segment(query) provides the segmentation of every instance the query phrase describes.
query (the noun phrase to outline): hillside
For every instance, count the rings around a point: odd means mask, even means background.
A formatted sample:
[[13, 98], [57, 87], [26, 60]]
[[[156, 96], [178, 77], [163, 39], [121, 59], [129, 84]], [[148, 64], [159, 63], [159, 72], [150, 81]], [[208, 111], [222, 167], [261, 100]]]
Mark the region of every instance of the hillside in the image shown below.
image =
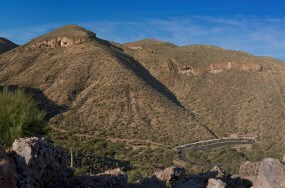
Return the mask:
[[283, 127], [285, 118], [284, 109], [285, 111], [285, 82], [284, 78], [285, 70], [285, 66], [284, 62], [268, 57], [257, 57], [243, 52], [227, 50], [215, 46], [197, 45], [185, 46], [179, 47], [172, 44], [151, 39], [123, 44], [122, 46], [126, 52], [134, 57], [148, 69], [150, 73], [170, 89], [185, 108], [194, 112], [196, 118], [200, 119], [200, 123], [206, 125], [218, 136], [229, 136], [229, 134], [237, 132], [251, 132], [259, 135], [260, 144], [265, 155], [270, 156], [280, 156], [279, 148], [284, 148], [285, 130]]
[[[264, 157], [281, 157], [285, 141], [283, 125], [284, 124], [285, 74], [283, 62], [269, 57], [257, 57], [244, 52], [227, 50], [215, 46], [199, 45], [184, 46], [180, 47], [170, 43], [149, 39], [130, 43], [122, 44], [111, 42], [98, 38], [95, 33], [75, 25], [68, 25], [36, 38], [24, 45], [9, 51], [0, 55], [0, 86], [8, 85], [10, 90], [23, 88], [38, 100], [40, 108], [47, 112], [46, 120], [49, 127], [48, 139], [68, 150], [72, 147], [76, 152], [76, 168], [90, 172], [101, 172], [106, 169], [106, 164], [112, 167], [123, 167], [134, 169], [133, 174], [138, 178], [136, 169], [146, 169], [145, 175], [158, 167], [170, 166], [177, 157], [172, 149], [176, 145], [215, 138], [228, 136], [233, 133], [242, 132], [258, 134], [258, 144], [250, 151], [239, 151], [223, 152], [231, 158], [235, 158], [230, 154], [241, 156], [243, 160], [253, 159], [258, 160]], [[212, 153], [207, 151], [203, 153]]]
[[[73, 143], [80, 149], [84, 144], [88, 147], [97, 140], [101, 139], [123, 144], [129, 152], [136, 150], [136, 155], [140, 155], [147, 151], [157, 150], [158, 155], [164, 154], [156, 149], [164, 149], [170, 151], [175, 145], [214, 137], [207, 128], [197, 123], [193, 118], [193, 114], [184, 108], [169, 89], [154, 77], [139, 63], [121, 49], [104, 40], [97, 38], [96, 34], [74, 25], [69, 25], [37, 38], [28, 43], [0, 56], [0, 85], [8, 85], [11, 89], [19, 87], [24, 88], [38, 99], [42, 108], [48, 112], [48, 123], [51, 128], [51, 140], [66, 147]], [[166, 152], [164, 157], [173, 157]], [[161, 156], [160, 162], [153, 162], [161, 165]], [[73, 142], [80, 139], [82, 142]], [[126, 159], [126, 154], [121, 158]]]
[[4, 53], [8, 51], [17, 47], [18, 45], [12, 42], [7, 39], [0, 37], [0, 54]]

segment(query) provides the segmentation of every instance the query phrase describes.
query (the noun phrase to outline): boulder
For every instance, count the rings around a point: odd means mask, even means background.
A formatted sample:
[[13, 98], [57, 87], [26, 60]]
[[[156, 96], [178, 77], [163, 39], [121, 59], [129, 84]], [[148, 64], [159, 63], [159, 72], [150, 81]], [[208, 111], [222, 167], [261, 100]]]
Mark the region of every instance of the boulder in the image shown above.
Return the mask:
[[5, 151], [1, 148], [0, 149], [0, 187], [4, 187], [15, 188], [17, 187], [16, 172], [15, 166], [11, 159], [7, 156]]
[[36, 187], [52, 187], [64, 178], [64, 175], [67, 168], [67, 157], [63, 149], [54, 146], [50, 143], [45, 140], [46, 139], [33, 137], [31, 138], [22, 138], [15, 140], [13, 144], [8, 153], [8, 154], [15, 162], [17, 170], [18, 175], [17, 179], [19, 187], [27, 187], [31, 188]]
[[210, 178], [208, 181], [207, 188], [225, 188], [226, 187], [226, 183], [219, 179]]
[[250, 162], [248, 161], [244, 163], [240, 166], [239, 172], [239, 176], [243, 179], [246, 179], [252, 182], [254, 182], [256, 179], [258, 174], [258, 170], [259, 168], [260, 162]]
[[153, 175], [154, 175], [160, 180], [165, 182], [169, 182], [173, 183], [174, 182], [182, 179], [185, 178], [185, 170], [184, 168], [174, 167], [169, 167], [163, 170], [156, 171]]
[[212, 172], [216, 173], [216, 178], [220, 178], [224, 177], [225, 174], [221, 168], [217, 166], [215, 166], [211, 169], [211, 173]]
[[258, 175], [255, 182], [253, 184], [255, 188], [285, 188], [285, 168], [284, 164], [282, 164], [280, 160], [271, 158], [266, 158], [268, 159], [264, 159], [260, 164], [258, 172]]

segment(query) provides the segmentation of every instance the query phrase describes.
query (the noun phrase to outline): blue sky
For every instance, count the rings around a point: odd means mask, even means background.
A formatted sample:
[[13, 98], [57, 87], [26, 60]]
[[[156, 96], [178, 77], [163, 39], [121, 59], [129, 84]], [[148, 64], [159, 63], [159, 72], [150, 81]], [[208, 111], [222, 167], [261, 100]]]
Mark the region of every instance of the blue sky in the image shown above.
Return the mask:
[[285, 60], [285, 3], [281, 1], [267, 0], [181, 0], [126, 0], [116, 1], [106, 0], [102, 1], [96, 0], [91, 1], [85, 0], [77, 1], [71, 0], [67, 1], [53, 0], [30, 0], [26, 1], [0, 0], [0, 36], [5, 37], [19, 44], [23, 44], [35, 37], [46, 33], [58, 27], [68, 24], [77, 24], [93, 31], [101, 38], [122, 43], [147, 38], [153, 38], [174, 43], [178, 45], [205, 44], [214, 45], [229, 49], [246, 51], [256, 55], [262, 55], [271, 56]]

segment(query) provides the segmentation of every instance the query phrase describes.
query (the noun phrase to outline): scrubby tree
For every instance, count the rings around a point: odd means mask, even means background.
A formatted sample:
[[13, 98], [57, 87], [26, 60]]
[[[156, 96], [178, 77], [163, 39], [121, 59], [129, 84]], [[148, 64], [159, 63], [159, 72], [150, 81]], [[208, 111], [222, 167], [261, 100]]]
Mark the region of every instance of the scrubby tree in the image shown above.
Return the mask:
[[30, 96], [26, 94], [23, 90], [19, 89], [15, 91], [10, 91], [6, 85], [0, 93], [0, 144], [2, 147], [6, 147], [10, 145], [13, 141], [15, 139], [25, 136], [32, 136], [35, 134], [42, 133], [44, 129], [44, 121], [45, 113], [37, 108], [37, 102]]

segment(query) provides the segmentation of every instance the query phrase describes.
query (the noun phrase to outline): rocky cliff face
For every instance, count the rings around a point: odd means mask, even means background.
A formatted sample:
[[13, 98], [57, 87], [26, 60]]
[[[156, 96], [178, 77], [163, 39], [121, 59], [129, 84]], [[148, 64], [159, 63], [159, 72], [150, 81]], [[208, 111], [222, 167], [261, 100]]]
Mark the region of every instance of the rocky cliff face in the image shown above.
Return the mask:
[[28, 47], [28, 49], [45, 48], [51, 48], [62, 47], [66, 47], [70, 46], [77, 45], [81, 44], [87, 41], [89, 39], [87, 38], [77, 38], [61, 37], [57, 37], [57, 38], [45, 40], [38, 42], [35, 43]]
[[96, 33], [86, 30], [76, 25], [68, 25], [63, 27], [62, 27], [52, 32], [32, 40], [32, 41], [28, 43], [28, 44], [24, 46], [29, 49], [44, 48], [49, 48], [66, 47], [76, 45], [78, 45], [96, 38]]
[[262, 71], [263, 68], [262, 65], [255, 63], [246, 63], [228, 62], [218, 62], [216, 63], [212, 63], [208, 65], [201, 67], [197, 67], [185, 66], [180, 68], [179, 71], [180, 74], [193, 75], [199, 75], [207, 73], [215, 74], [228, 71], [248, 72], [257, 72]]

